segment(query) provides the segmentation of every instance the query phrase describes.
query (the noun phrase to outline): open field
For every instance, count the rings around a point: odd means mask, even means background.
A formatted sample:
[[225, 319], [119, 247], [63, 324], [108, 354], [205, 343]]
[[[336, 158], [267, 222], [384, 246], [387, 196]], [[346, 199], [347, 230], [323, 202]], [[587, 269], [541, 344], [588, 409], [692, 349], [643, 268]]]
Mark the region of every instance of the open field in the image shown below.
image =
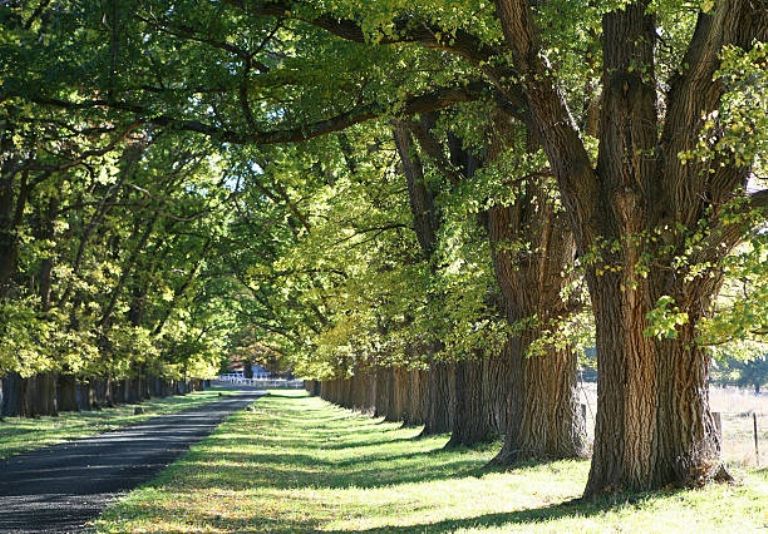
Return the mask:
[[737, 470], [740, 484], [715, 486], [702, 490], [635, 495], [588, 503], [572, 502], [582, 491], [589, 464], [585, 461], [564, 461], [538, 465], [528, 464], [504, 472], [483, 469], [497, 446], [476, 450], [442, 450], [448, 436], [417, 439], [419, 430], [358, 415], [296, 392], [281, 392], [259, 400], [251, 410], [238, 413], [145, 488], [134, 491], [106, 512], [96, 524], [98, 532], [261, 532], [278, 533], [301, 532], [591, 532], [617, 531], [668, 532], [752, 531], [768, 527], [768, 472]]
[[55, 417], [27, 418], [5, 418], [0, 424], [0, 459], [65, 441], [92, 435], [140, 422], [154, 416], [172, 413], [202, 405], [218, 398], [220, 391], [210, 390], [195, 392], [182, 396], [172, 396], [145, 401], [140, 405], [145, 409], [142, 415], [133, 415], [134, 409], [139, 404], [128, 404], [96, 411], [64, 412]]

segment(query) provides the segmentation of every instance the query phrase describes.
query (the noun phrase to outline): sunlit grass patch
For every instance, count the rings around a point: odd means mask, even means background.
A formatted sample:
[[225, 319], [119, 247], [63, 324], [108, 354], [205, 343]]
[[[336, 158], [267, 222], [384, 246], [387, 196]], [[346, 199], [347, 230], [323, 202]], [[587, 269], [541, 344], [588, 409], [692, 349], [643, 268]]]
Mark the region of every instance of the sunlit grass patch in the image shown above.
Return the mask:
[[768, 527], [768, 479], [763, 472], [750, 472], [739, 485], [723, 485], [701, 490], [615, 497], [589, 502], [574, 501], [582, 492], [589, 465], [584, 461], [562, 461], [545, 464], [527, 464], [505, 471], [484, 468], [496, 448], [443, 450], [447, 436], [418, 439], [420, 428], [407, 428], [340, 409], [318, 399], [280, 393], [257, 400], [252, 410], [239, 412], [146, 487], [133, 492], [106, 512], [96, 525], [99, 532], [334, 532], [593, 532], [748, 531]]
[[[220, 392], [216, 390], [205, 390], [185, 395], [154, 399], [140, 403], [146, 412], [140, 415], [133, 415], [136, 404], [128, 404], [96, 411], [62, 412], [58, 417], [22, 418], [6, 418], [0, 424], [0, 459], [46, 446], [119, 428], [131, 424], [137, 423], [157, 415], [172, 413], [202, 405], [218, 399]], [[228, 394], [221, 391], [222, 396]]]

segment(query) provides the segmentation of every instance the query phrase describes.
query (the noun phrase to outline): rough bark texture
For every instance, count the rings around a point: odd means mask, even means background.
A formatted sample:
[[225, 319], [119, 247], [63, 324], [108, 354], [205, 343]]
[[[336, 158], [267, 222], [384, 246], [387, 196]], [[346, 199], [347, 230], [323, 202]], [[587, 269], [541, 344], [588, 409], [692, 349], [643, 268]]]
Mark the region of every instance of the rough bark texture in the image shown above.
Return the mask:
[[392, 378], [391, 376], [392, 385], [391, 396], [392, 394], [391, 413], [387, 420], [398, 421], [404, 421], [407, 417], [407, 413], [408, 401], [407, 397], [408, 393], [408, 379], [407, 370], [401, 367], [392, 368]]
[[426, 398], [424, 410], [425, 414], [424, 428], [421, 434], [426, 436], [449, 432], [451, 428], [451, 407], [452, 403], [450, 377], [451, 379], [450, 364], [443, 362], [435, 362], [431, 364], [428, 372]]
[[464, 360], [454, 365], [453, 376], [455, 383], [455, 398], [453, 404], [453, 414], [450, 439], [446, 447], [469, 446], [491, 441], [496, 438], [491, 419], [491, 411], [487, 405], [483, 389], [483, 362], [481, 358]]
[[407, 399], [408, 403], [404, 422], [406, 425], [413, 426], [424, 424], [424, 415], [423, 411], [424, 399], [424, 386], [422, 382], [422, 373], [418, 370], [408, 370], [408, 380]]
[[[578, 410], [576, 383], [577, 358], [575, 352], [567, 347], [560, 349], [548, 348], [546, 354], [528, 354], [531, 344], [542, 329], [550, 329], [570, 311], [569, 303], [563, 301], [561, 291], [571, 280], [563, 275], [575, 257], [575, 244], [562, 216], [547, 201], [546, 187], [537, 182], [528, 184], [515, 205], [493, 207], [489, 213], [489, 230], [496, 276], [502, 291], [509, 321], [513, 324], [521, 322], [527, 326], [515, 328], [519, 332], [510, 337], [500, 357], [489, 359], [488, 364], [495, 366], [498, 399], [506, 409], [503, 420], [496, 423], [504, 425], [504, 446], [494, 462], [505, 464], [528, 458], [553, 458], [582, 457], [586, 455], [585, 429]], [[515, 253], [512, 244], [520, 241], [528, 243], [529, 249]], [[536, 319], [535, 324], [527, 325], [532, 318]], [[493, 387], [494, 379], [488, 382]]]
[[[546, 348], [546, 354], [529, 355], [532, 343], [543, 331], [556, 331], [558, 323], [566, 318], [578, 303], [563, 300], [563, 289], [573, 281], [574, 274], [566, 274], [575, 259], [575, 243], [562, 211], [553, 204], [551, 190], [555, 183], [545, 174], [527, 177], [510, 177], [517, 183], [516, 198], [514, 204], [493, 206], [487, 213], [488, 235], [491, 247], [494, 271], [502, 296], [504, 311], [515, 332], [508, 340], [499, 356], [486, 359], [486, 399], [492, 404], [495, 427], [505, 436], [504, 447], [494, 461], [504, 464], [527, 458], [549, 458], [580, 457], [586, 454], [584, 428], [577, 410], [576, 371], [576, 354], [566, 346], [562, 349]], [[493, 134], [487, 157], [491, 162], [515, 146], [510, 146], [514, 131], [508, 117], [500, 114], [494, 120]], [[537, 147], [534, 124], [528, 123], [525, 151], [533, 152]]]
[[483, 392], [490, 414], [492, 427], [495, 433], [502, 436], [506, 433], [508, 422], [508, 407], [510, 394], [512, 393], [509, 367], [503, 352], [501, 355], [483, 358]]
[[425, 257], [429, 259], [433, 253], [437, 239], [436, 235], [438, 226], [438, 222], [434, 205], [433, 195], [427, 186], [423, 172], [423, 166], [412, 146], [410, 130], [402, 123], [398, 123], [394, 130], [395, 141], [402, 164], [407, 183], [414, 230]]

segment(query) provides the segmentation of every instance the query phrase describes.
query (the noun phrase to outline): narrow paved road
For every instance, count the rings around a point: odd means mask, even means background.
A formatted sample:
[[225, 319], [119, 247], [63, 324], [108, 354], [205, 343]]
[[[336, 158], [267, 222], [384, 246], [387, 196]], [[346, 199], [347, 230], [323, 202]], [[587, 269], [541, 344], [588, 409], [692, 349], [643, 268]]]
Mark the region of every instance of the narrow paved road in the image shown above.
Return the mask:
[[149, 480], [196, 442], [207, 436], [230, 414], [251, 404], [261, 393], [254, 391], [226, 397], [200, 407], [173, 414], [155, 417], [133, 426], [87, 438], [49, 447], [0, 462], [0, 533], [55, 532], [80, 532], [86, 522], [98, 516], [109, 502], [119, 495]]

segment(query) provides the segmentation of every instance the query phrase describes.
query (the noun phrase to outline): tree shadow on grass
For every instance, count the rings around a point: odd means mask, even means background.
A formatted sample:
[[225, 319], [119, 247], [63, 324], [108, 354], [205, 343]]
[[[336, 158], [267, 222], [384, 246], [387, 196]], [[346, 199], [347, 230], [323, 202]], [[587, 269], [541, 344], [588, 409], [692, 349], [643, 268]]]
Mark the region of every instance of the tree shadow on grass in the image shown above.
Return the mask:
[[328, 462], [320, 460], [312, 455], [288, 453], [262, 454], [247, 453], [236, 457], [222, 457], [214, 465], [191, 457], [187, 460], [191, 468], [197, 472], [195, 484], [201, 487], [226, 487], [233, 490], [245, 490], [257, 487], [269, 487], [275, 489], [291, 489], [307, 487], [337, 489], [354, 487], [368, 489], [411, 483], [419, 483], [445, 479], [473, 476], [480, 462], [475, 458], [459, 457], [448, 457], [436, 465], [434, 461], [428, 463], [421, 461], [418, 454], [404, 454], [400, 459], [395, 455], [390, 458], [361, 461]]
[[[474, 517], [450, 519], [429, 523], [402, 525], [393, 525], [353, 531], [368, 534], [401, 533], [441, 534], [463, 529], [490, 528], [500, 528], [512, 526], [526, 526], [532, 530], [542, 523], [570, 517], [589, 517], [605, 513], [622, 504], [632, 504], [640, 500], [643, 496], [621, 495], [595, 500], [574, 499], [538, 508], [525, 509], [508, 512], [492, 513]], [[348, 534], [351, 530], [323, 530], [328, 534]]]
[[[216, 532], [241, 532], [279, 534], [310, 533], [317, 532], [320, 521], [313, 518], [270, 518], [263, 515], [236, 517], [222, 516], [219, 512], [213, 510], [200, 512], [197, 519], [205, 524], [206, 528]], [[167, 505], [148, 503], [142, 503], [140, 508], [134, 509], [130, 508], [121, 510], [119, 514], [111, 510], [89, 525], [96, 533], [103, 522], [112, 527], [111, 532], [120, 532], [113, 527], [122, 527], [121, 523], [109, 524], [113, 521], [126, 520], [149, 517], [156, 518], [161, 522], [170, 519], [172, 526], [168, 525], [171, 532], [186, 532], [189, 526], [186, 522], [179, 525], [173, 525], [173, 517], [169, 518]], [[92, 530], [85, 530], [85, 532], [92, 532]]]

